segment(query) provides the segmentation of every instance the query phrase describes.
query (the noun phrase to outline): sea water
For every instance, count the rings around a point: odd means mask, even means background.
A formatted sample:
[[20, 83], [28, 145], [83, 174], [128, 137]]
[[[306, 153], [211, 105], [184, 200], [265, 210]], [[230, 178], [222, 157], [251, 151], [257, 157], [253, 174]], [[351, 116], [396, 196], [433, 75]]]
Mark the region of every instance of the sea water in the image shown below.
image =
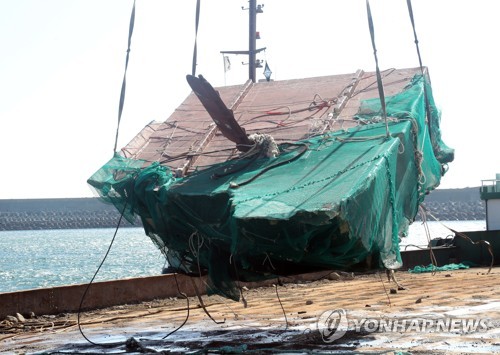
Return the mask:
[[[91, 280], [104, 257], [114, 235], [115, 229], [80, 229], [72, 230], [0, 231], [0, 292], [7, 292], [65, 285], [87, 283]], [[102, 281], [144, 276], [160, 275], [165, 263], [165, 258], [144, 233], [143, 228], [123, 228], [118, 231], [111, 250], [94, 281]], [[431, 238], [445, 238], [452, 233], [446, 227], [461, 231], [485, 230], [485, 221], [451, 221], [449, 222], [428, 222], [428, 228]], [[409, 228], [409, 236], [401, 241], [401, 250], [414, 248], [415, 245], [426, 246], [428, 238], [424, 227], [421, 222], [415, 222]]]
[[[76, 229], [72, 230], [41, 230], [19, 231], [0, 231], [0, 292], [4, 292], [82, 283], [87, 283], [91, 280], [104, 257], [113, 238], [116, 229]], [[142, 276], [160, 275], [166, 259], [145, 234], [143, 228], [120, 228], [117, 234], [110, 251], [94, 281], [100, 281]]]

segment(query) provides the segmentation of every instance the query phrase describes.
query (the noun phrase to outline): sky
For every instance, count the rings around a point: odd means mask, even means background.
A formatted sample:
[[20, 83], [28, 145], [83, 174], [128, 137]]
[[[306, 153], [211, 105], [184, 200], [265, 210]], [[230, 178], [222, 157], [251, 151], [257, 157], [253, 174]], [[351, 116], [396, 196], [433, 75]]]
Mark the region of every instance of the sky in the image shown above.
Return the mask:
[[[92, 197], [93, 193], [85, 181], [112, 157], [118, 117], [118, 105], [124, 70], [132, 0], [0, 0], [0, 148], [2, 171], [0, 178], [0, 199]], [[442, 138], [447, 145], [455, 149], [455, 157], [439, 188], [457, 188], [479, 186], [484, 179], [494, 179], [500, 168], [497, 144], [500, 131], [500, 119], [496, 104], [499, 100], [500, 22], [497, 18], [500, 8], [500, 2], [493, 0], [413, 0], [413, 7], [423, 63], [429, 68], [436, 103], [442, 112]], [[367, 21], [365, 0], [263, 0], [264, 13], [257, 16], [257, 29], [262, 35], [256, 46], [268, 48], [257, 57], [268, 62], [275, 80], [350, 73], [360, 69], [373, 72], [375, 66]], [[191, 92], [184, 75], [191, 73], [194, 38], [196, 1], [137, 0], [135, 24], [127, 76], [127, 90], [117, 147], [124, 147], [149, 121], [165, 121], [173, 111]], [[248, 50], [248, 16], [248, 1], [232, 0], [201, 0], [197, 70], [215, 86], [243, 84], [248, 74], [247, 56], [231, 56], [231, 70], [224, 74], [222, 50]], [[418, 59], [405, 0], [371, 0], [380, 69], [417, 67]], [[258, 69], [257, 78], [264, 79], [262, 69]]]

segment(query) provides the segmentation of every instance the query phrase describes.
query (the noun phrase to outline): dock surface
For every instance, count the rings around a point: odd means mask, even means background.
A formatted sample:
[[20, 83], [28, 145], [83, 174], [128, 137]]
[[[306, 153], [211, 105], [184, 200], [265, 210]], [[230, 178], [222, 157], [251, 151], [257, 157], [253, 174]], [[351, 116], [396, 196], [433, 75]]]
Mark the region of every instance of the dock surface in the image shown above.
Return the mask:
[[[25, 353], [62, 351], [67, 352], [109, 353], [114, 352], [193, 352], [210, 350], [215, 353], [230, 352], [297, 352], [318, 351], [332, 353], [389, 353], [403, 351], [414, 354], [433, 353], [500, 353], [500, 268], [496, 267], [488, 273], [488, 267], [432, 273], [413, 274], [406, 272], [397, 272], [396, 277], [405, 289], [400, 289], [382, 273], [356, 275], [352, 278], [345, 274], [334, 273], [314, 281], [299, 281], [283, 278], [278, 286], [259, 287], [242, 291], [246, 302], [234, 302], [218, 296], [202, 296], [203, 303], [213, 320], [204, 312], [198, 297], [189, 297], [189, 316], [187, 302], [182, 296], [85, 312], [80, 315], [80, 325], [84, 335], [92, 344], [83, 337], [78, 326], [76, 313], [37, 317], [9, 327], [3, 321], [0, 330], [0, 352]], [[318, 317], [322, 321], [335, 310], [341, 310], [348, 320], [348, 327], [339, 339], [331, 341], [324, 329], [318, 331]], [[476, 329], [468, 328], [464, 330], [460, 322], [477, 320]], [[434, 327], [437, 321], [447, 325], [446, 329]], [[384, 329], [374, 329], [374, 324], [386, 324]], [[406, 326], [400, 326], [406, 318]]]

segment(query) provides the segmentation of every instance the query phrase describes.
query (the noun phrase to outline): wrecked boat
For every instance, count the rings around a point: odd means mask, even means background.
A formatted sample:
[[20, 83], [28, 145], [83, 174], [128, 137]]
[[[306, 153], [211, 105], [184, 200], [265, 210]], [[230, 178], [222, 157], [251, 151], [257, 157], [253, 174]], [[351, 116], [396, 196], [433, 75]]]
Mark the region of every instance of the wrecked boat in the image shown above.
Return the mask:
[[[271, 80], [268, 64], [263, 72], [267, 80], [255, 82], [255, 54], [262, 50], [255, 47], [255, 17], [258, 7], [255, 1], [250, 1], [250, 12], [249, 80], [241, 85], [214, 88], [203, 76], [195, 76], [196, 52], [193, 57], [193, 74], [186, 77], [193, 91], [165, 122], [152, 122], [87, 181], [103, 199], [114, 204], [126, 219], [132, 222], [139, 216], [146, 233], [166, 257], [171, 270], [195, 275], [208, 274], [209, 290], [235, 300], [239, 299], [238, 280], [250, 281], [317, 270], [375, 268], [397, 269], [402, 265], [398, 239], [404, 236], [426, 194], [437, 187], [455, 153], [441, 140], [440, 113], [434, 102], [428, 71], [425, 67], [381, 71], [367, 72], [360, 70], [348, 74], [278, 81]], [[371, 12], [367, 7], [373, 46], [375, 50]]]
[[453, 151], [442, 142], [440, 128], [440, 113], [434, 102], [427, 70], [415, 68], [383, 71], [387, 120], [382, 120], [375, 73], [360, 71], [350, 74], [301, 79], [252, 83], [215, 89], [202, 77], [187, 76], [193, 91], [166, 121], [150, 123], [126, 146], [88, 180], [102, 198], [113, 203], [128, 221], [141, 218], [146, 233], [164, 254], [174, 271], [196, 274], [208, 273], [212, 291], [233, 299], [239, 299], [237, 280], [253, 280], [319, 269], [350, 269], [362, 266], [396, 269], [401, 266], [399, 238], [405, 234], [426, 194], [438, 186], [449, 162], [453, 160]]

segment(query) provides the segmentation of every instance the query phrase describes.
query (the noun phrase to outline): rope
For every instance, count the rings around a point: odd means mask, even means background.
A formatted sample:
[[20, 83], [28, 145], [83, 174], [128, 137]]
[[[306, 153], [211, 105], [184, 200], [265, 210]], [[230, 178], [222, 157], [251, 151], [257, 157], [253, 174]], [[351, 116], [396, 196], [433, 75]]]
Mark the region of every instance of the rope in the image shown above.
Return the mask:
[[278, 284], [280, 284], [280, 281], [278, 276], [277, 282], [275, 285], [275, 292], [281, 308], [285, 319], [285, 329], [282, 331], [285, 332], [289, 329], [288, 328], [289, 325], [287, 317], [286, 312], [281, 301], [278, 291]]
[[[330, 100], [326, 100], [321, 97], [318, 93], [315, 93], [312, 101], [300, 101], [294, 102], [274, 108], [267, 110], [258, 111], [248, 110], [244, 112], [250, 113], [254, 113], [261, 114], [251, 118], [240, 124], [241, 126], [245, 125], [249, 123], [253, 123], [255, 119], [263, 117], [271, 116], [288, 115], [284, 120], [278, 122], [268, 121], [275, 124], [279, 127], [284, 127], [290, 124], [294, 124], [295, 122], [285, 124], [285, 120], [286, 121], [291, 118], [292, 114], [300, 113], [307, 111], [316, 111], [309, 115], [306, 119], [311, 117], [318, 113], [323, 109], [331, 107], [338, 99], [334, 98]], [[304, 103], [308, 103], [307, 107], [292, 110], [290, 106], [295, 105], [303, 104]], [[288, 109], [285, 111], [276, 111], [283, 108]], [[320, 99], [320, 102], [316, 101], [316, 97]], [[264, 105], [261, 107], [265, 107], [268, 105]], [[303, 121], [304, 119], [300, 120]]]
[[298, 159], [299, 158], [309, 149], [307, 144], [303, 143], [304, 144], [294, 143], [289, 143], [290, 145], [301, 146], [302, 148], [299, 152], [298, 154], [293, 157], [283, 161], [277, 163], [267, 167], [263, 169], [258, 173], [252, 177], [242, 182], [237, 183], [233, 182], [230, 185], [231, 188], [237, 188], [247, 184], [253, 181], [268, 171], [269, 171], [275, 168], [289, 163]]
[[129, 57], [131, 44], [131, 40], [133, 32], [135, 19], [135, 0], [134, 1], [130, 21], [129, 27], [128, 44], [125, 67], [122, 85], [121, 90], [119, 105], [118, 118], [118, 122], [116, 131], [115, 142], [114, 146], [113, 153], [116, 152], [118, 142], [119, 130], [121, 119], [125, 98], [126, 86], [126, 75], [128, 67]]
[[[279, 155], [279, 149], [273, 138], [269, 135], [265, 134], [252, 134], [249, 138], [256, 143], [246, 152], [242, 154], [234, 160], [240, 160], [247, 159], [246, 163], [233, 169], [234, 166], [223, 169], [223, 172], [216, 172], [211, 177], [212, 179], [216, 179], [234, 174], [247, 168], [261, 156], [265, 156], [269, 158], [273, 158]], [[236, 188], [246, 184], [256, 179], [257, 177], [274, 168], [293, 161], [303, 155], [308, 148], [307, 144], [303, 143], [283, 143], [289, 145], [306, 147], [295, 156], [291, 158], [266, 167], [253, 177], [241, 183], [236, 183], [232, 182], [230, 185], [231, 188]]]
[[[372, 90], [374, 89], [371, 89], [372, 85], [373, 85], [377, 83], [377, 81], [373, 81], [365, 87], [354, 92], [351, 97], [352, 98], [362, 93], [367, 92]], [[380, 74], [384, 73], [382, 77], [383, 78], [385, 78], [389, 76], [394, 72], [397, 70], [394, 68], [388, 68], [390, 69], [383, 70]], [[386, 83], [386, 87], [387, 86], [407, 81], [407, 78], [403, 78], [392, 82]], [[360, 79], [364, 80], [368, 79], [374, 75], [368, 75]]]
[[242, 154], [242, 158], [245, 158], [254, 154], [258, 154], [260, 156], [264, 155], [269, 158], [276, 158], [279, 154], [279, 150], [278, 146], [271, 135], [265, 134], [255, 133], [248, 137], [250, 141], [254, 143], [253, 147], [249, 151]]
[[489, 274], [494, 264], [494, 256], [493, 249], [491, 245], [488, 241], [484, 240], [479, 240], [475, 242], [464, 233], [455, 230], [443, 224], [440, 220], [427, 210], [426, 212], [436, 221], [440, 222], [443, 226], [455, 234], [455, 235], [464, 239], [475, 245], [482, 244], [486, 245], [486, 246], [491, 257], [491, 262], [487, 273]]
[[391, 300], [384, 283], [381, 275], [378, 271], [376, 273], [379, 277], [385, 293], [388, 300], [389, 306], [389, 307], [393, 307], [392, 306]]
[[[121, 212], [120, 217], [115, 230], [114, 234], [107, 251], [90, 282], [87, 286], [82, 296], [78, 310], [77, 317], [77, 323], [79, 331], [85, 340], [91, 344], [96, 346], [105, 347], [113, 347], [119, 345], [125, 345], [126, 347], [130, 346], [130, 341], [135, 341], [134, 345], [141, 347], [141, 344], [133, 338], [128, 339], [125, 343], [121, 342], [109, 343], [97, 343], [91, 340], [85, 335], [81, 326], [81, 321], [80, 321], [83, 303], [86, 296], [97, 275], [108, 256], [114, 242], [126, 209], [127, 205], [126, 202], [123, 209]], [[187, 303], [187, 315], [184, 321], [180, 326], [169, 333], [164, 337], [162, 339], [166, 338], [180, 329], [185, 325], [189, 317], [190, 311], [189, 302], [189, 298], [185, 293], [181, 292], [176, 275], [174, 272], [174, 276], [177, 287], [178, 293], [186, 299]]]
[[377, 51], [375, 43], [375, 37], [373, 21], [371, 13], [370, 5], [369, 4], [369, 0], [366, 0], [368, 20], [371, 39], [373, 49], [376, 67], [376, 73], [379, 95], [381, 103], [382, 116], [386, 123], [386, 133], [389, 137], [389, 132], [387, 120], [386, 105], [382, 79], [378, 63]]
[[[278, 196], [292, 191], [296, 191], [317, 184], [325, 182], [330, 180], [332, 181], [336, 179], [340, 176], [352, 170], [366, 165], [371, 164], [383, 156], [380, 154], [369, 160], [359, 162], [362, 156], [368, 152], [373, 146], [363, 153], [345, 168], [331, 175], [317, 180], [313, 180], [306, 183], [301, 184], [297, 184], [283, 190], [273, 192], [247, 198], [239, 202], [244, 203], [253, 200], [266, 198], [274, 196]], [[302, 154], [306, 152], [304, 151]]]
[[186, 310], [187, 308], [187, 314], [185, 319], [182, 324], [163, 337], [162, 339], [165, 339], [176, 332], [184, 326], [189, 318], [190, 314], [190, 311], [189, 298], [185, 293], [181, 292], [177, 278], [176, 273], [173, 273], [177, 288], [179, 294], [182, 296], [186, 299], [187, 305]]
[[[236, 150], [234, 149], [236, 148], [223, 148], [225, 149], [220, 149], [211, 151], [193, 152], [186, 152], [176, 155], [174, 155], [170, 156], [166, 155], [167, 158], [159, 161], [160, 164], [164, 164], [178, 160], [184, 159], [188, 157], [201, 156], [206, 156], [210, 155], [213, 157], [225, 157], [228, 155], [213, 155], [213, 154]], [[144, 160], [151, 163], [154, 161], [143, 159]]]
[[[198, 257], [200, 248], [203, 246], [204, 242], [204, 238], [202, 235], [200, 241], [200, 236], [198, 232], [199, 231], [196, 231], [192, 233], [189, 238], [189, 246], [190, 250], [193, 255], [193, 256]], [[194, 239], [195, 235], [197, 239], [196, 248], [195, 247]], [[201, 271], [199, 274], [200, 274], [201, 277]]]
[[[198, 243], [200, 246], [198, 250], [198, 254], [196, 255], [198, 270], [199, 280], [206, 286], [207, 290], [212, 290], [215, 294], [214, 288], [205, 281], [201, 276], [202, 275], [199, 257], [199, 251], [203, 243]], [[237, 320], [238, 316], [233, 309], [229, 306], [224, 298], [220, 297], [224, 306], [234, 315]], [[211, 316], [205, 308], [204, 309], [205, 313], [217, 324], [221, 324], [225, 323], [226, 319], [224, 317], [224, 321], [216, 322]], [[181, 268], [188, 269], [184, 263], [186, 260], [185, 256], [183, 256], [180, 263]], [[187, 295], [181, 292], [178, 284], [177, 284], [178, 292], [185, 297], [188, 301], [188, 309], [189, 307], [189, 301]], [[179, 329], [186, 323], [189, 316], [189, 311], [188, 315], [185, 321], [177, 330]], [[168, 335], [163, 338], [164, 340]], [[193, 236], [196, 232], [191, 235]], [[197, 293], [198, 298], [200, 297]], [[174, 272], [174, 277], [176, 274]], [[177, 282], [177, 278], [176, 281]]]
[[81, 298], [78, 310], [77, 317], [77, 322], [80, 333], [84, 337], [86, 341], [93, 345], [98, 346], [107, 347], [111, 347], [122, 344], [121, 342], [117, 343], [97, 343], [90, 340], [83, 332], [81, 325], [80, 319], [84, 300], [93, 282], [101, 268], [108, 256], [112, 246], [114, 242], [126, 209], [128, 203], [125, 203], [116, 227], [114, 234], [107, 251], [90, 282], [88, 284]]
[[234, 167], [230, 167], [226, 169], [224, 169], [224, 171], [220, 173], [214, 173], [211, 177], [212, 179], [216, 179], [230, 175], [243, 170], [247, 168], [249, 166], [258, 158], [258, 154], [253, 154], [248, 160], [245, 164], [240, 167], [233, 170], [231, 169]]
[[335, 140], [343, 143], [356, 142], [364, 142], [374, 140], [384, 139], [388, 137], [384, 135], [376, 135], [376, 136], [356, 137], [343, 138], [341, 137], [334, 137]]
[[207, 316], [216, 324], [223, 324], [226, 322], [226, 318], [225, 317], [223, 321], [216, 321], [209, 312], [206, 307], [203, 301], [202, 297], [194, 280], [194, 278], [190, 277], [191, 282], [194, 290], [195, 290], [196, 295], [200, 303], [200, 305]]
[[[201, 281], [202, 274], [201, 271], [200, 259], [199, 258], [200, 254], [200, 250], [204, 243], [204, 239], [202, 235], [200, 242], [200, 235], [196, 229], [190, 236], [189, 241], [189, 245], [191, 252], [195, 257], [197, 261], [198, 271], [198, 275]], [[200, 303], [200, 304], [204, 311], [214, 323], [219, 324], [224, 324], [225, 320], [221, 322], [217, 322], [210, 314], [207, 309], [199, 292], [195, 282], [193, 278], [190, 278], [197, 297]], [[195, 250], [193, 240], [195, 235], [197, 238], [197, 250]]]
[[436, 269], [438, 265], [437, 260], [434, 253], [432, 248], [430, 231], [428, 226], [425, 214], [425, 209], [421, 206], [419, 206], [419, 209], [420, 215], [422, 219], [428, 243], [429, 255], [431, 262], [433, 266], [433, 270], [432, 275], [434, 276], [435, 272], [435, 268]]
[[248, 307], [248, 303], [245, 297], [243, 292], [243, 288], [240, 283], [240, 275], [239, 277], [237, 262], [231, 263], [231, 259], [233, 256], [233, 254], [231, 254], [230, 257], [230, 264], [232, 264], [234, 268], [234, 270], [236, 277], [236, 284], [239, 291], [240, 292], [241, 300], [244, 306], [244, 308], [247, 308]]

